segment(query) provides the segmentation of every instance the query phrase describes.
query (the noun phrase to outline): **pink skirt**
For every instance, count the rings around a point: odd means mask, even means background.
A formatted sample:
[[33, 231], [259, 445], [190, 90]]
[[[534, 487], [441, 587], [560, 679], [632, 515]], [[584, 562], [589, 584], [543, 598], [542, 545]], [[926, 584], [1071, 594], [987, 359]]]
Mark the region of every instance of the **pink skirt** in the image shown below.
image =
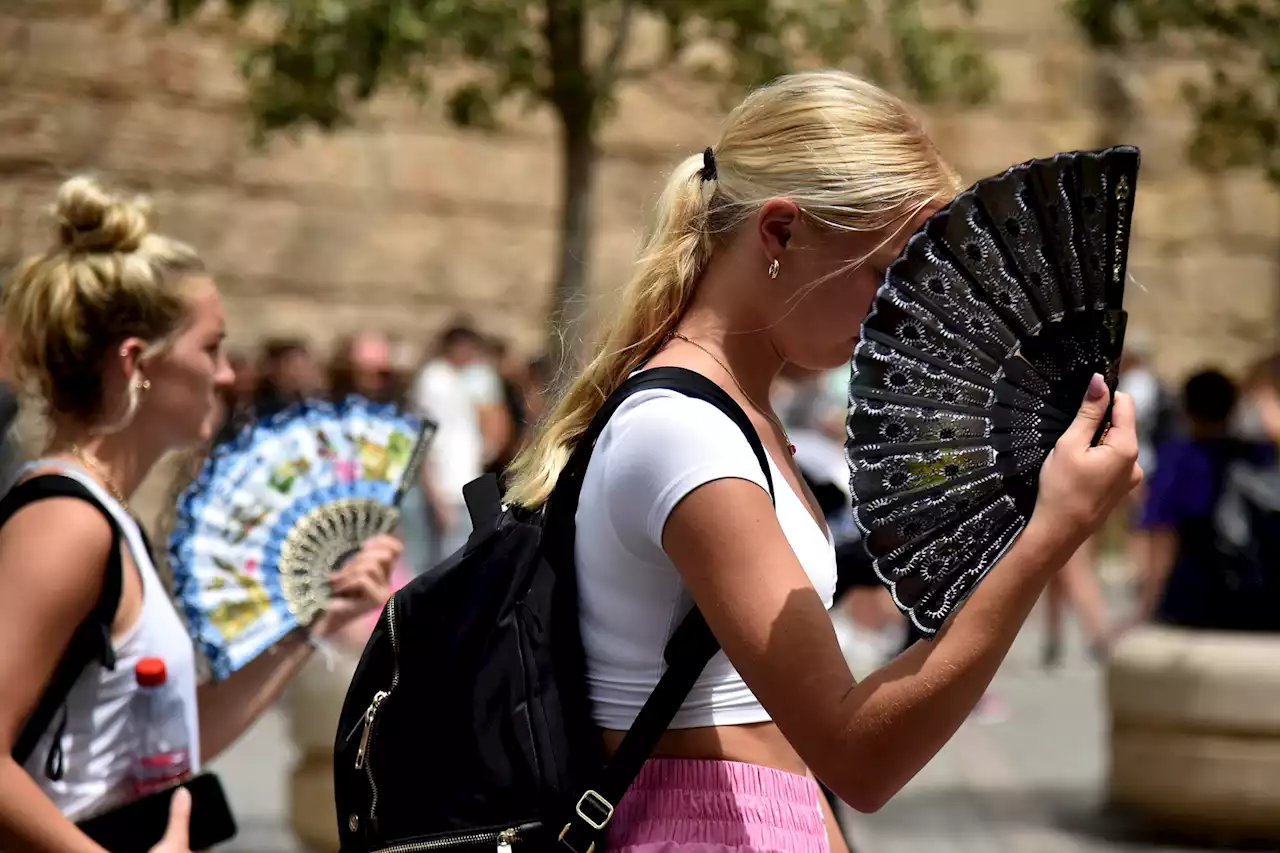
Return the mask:
[[765, 767], [729, 761], [659, 758], [649, 760], [615, 812], [607, 831], [608, 853], [830, 853], [819, 790], [813, 779]]

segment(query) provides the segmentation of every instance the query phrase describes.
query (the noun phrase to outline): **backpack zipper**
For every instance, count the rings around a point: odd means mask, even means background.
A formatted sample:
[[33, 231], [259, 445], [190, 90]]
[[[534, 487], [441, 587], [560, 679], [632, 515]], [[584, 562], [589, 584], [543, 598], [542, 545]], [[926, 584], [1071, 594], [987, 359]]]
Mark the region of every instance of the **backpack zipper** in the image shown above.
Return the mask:
[[[382, 703], [391, 695], [399, 681], [398, 642], [395, 625], [395, 615], [394, 596], [388, 601], [387, 610], [388, 633], [393, 652], [393, 671], [391, 683], [387, 691], [377, 691], [365, 715], [363, 730], [355, 764], [356, 770], [364, 768], [371, 790], [371, 798], [369, 816], [369, 823], [374, 824], [378, 798], [378, 790], [370, 760], [369, 748], [377, 713]], [[431, 849], [411, 847], [407, 850]], [[390, 848], [397, 851], [401, 848]]]
[[358, 770], [365, 768], [365, 758], [374, 719], [381, 702], [389, 695], [387, 691], [378, 691], [374, 696], [372, 702], [365, 712], [363, 729], [354, 767]]
[[487, 843], [496, 844], [496, 853], [511, 853], [519, 831], [514, 827], [497, 832], [483, 832], [400, 845], [387, 848], [380, 848], [372, 853], [423, 853], [434, 850], [446, 850], [450, 848], [472, 846]]

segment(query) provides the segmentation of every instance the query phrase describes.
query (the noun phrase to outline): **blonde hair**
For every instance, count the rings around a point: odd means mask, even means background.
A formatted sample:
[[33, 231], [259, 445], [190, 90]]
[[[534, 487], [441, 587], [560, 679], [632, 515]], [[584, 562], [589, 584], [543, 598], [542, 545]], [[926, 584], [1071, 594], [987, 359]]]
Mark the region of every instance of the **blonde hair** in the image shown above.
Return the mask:
[[[143, 198], [127, 200], [109, 192], [91, 177], [78, 176], [60, 186], [52, 212], [56, 226], [56, 243], [45, 252], [23, 260], [3, 290], [3, 313], [10, 365], [25, 390], [41, 397], [53, 412], [69, 415], [88, 425], [103, 418], [102, 379], [109, 353], [130, 336], [147, 341], [150, 355], [180, 328], [188, 310], [185, 296], [174, 284], [183, 277], [204, 269], [198, 254], [186, 244], [150, 232], [150, 204]], [[127, 415], [137, 404], [131, 393]]]
[[751, 93], [728, 117], [722, 137], [714, 147], [715, 180], [703, 181], [704, 155], [693, 155], [677, 166], [658, 202], [654, 223], [600, 350], [552, 411], [529, 446], [513, 461], [508, 501], [531, 509], [547, 500], [574, 446], [605, 399], [675, 327], [686, 310], [719, 239], [755, 213], [769, 198], [788, 197], [809, 219], [835, 231], [872, 232], [908, 222], [918, 212], [960, 190], [959, 176], [943, 161], [915, 115], [902, 101], [860, 78], [837, 70], [791, 74]]

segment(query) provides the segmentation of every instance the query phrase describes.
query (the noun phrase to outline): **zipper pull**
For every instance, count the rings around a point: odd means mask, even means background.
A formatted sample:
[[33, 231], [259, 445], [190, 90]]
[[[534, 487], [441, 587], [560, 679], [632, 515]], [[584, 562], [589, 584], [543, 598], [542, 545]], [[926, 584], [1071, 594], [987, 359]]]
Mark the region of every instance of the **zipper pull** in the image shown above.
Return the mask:
[[516, 830], [512, 829], [507, 829], [500, 833], [497, 840], [497, 853], [512, 853], [512, 846], [516, 836]]
[[364, 716], [364, 724], [355, 764], [355, 769], [360, 770], [365, 766], [365, 760], [373, 723], [378, 707], [388, 694], [380, 690], [375, 695]]

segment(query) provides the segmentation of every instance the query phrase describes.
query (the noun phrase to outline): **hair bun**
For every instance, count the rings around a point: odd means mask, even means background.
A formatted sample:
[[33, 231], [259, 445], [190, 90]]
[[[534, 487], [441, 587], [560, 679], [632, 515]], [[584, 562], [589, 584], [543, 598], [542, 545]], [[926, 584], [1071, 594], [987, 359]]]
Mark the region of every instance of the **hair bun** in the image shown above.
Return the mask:
[[128, 253], [137, 250], [150, 230], [149, 216], [151, 208], [145, 199], [125, 200], [107, 191], [93, 178], [78, 176], [63, 182], [57, 194], [54, 211], [58, 225], [60, 242], [63, 246], [76, 251], [108, 253]]

